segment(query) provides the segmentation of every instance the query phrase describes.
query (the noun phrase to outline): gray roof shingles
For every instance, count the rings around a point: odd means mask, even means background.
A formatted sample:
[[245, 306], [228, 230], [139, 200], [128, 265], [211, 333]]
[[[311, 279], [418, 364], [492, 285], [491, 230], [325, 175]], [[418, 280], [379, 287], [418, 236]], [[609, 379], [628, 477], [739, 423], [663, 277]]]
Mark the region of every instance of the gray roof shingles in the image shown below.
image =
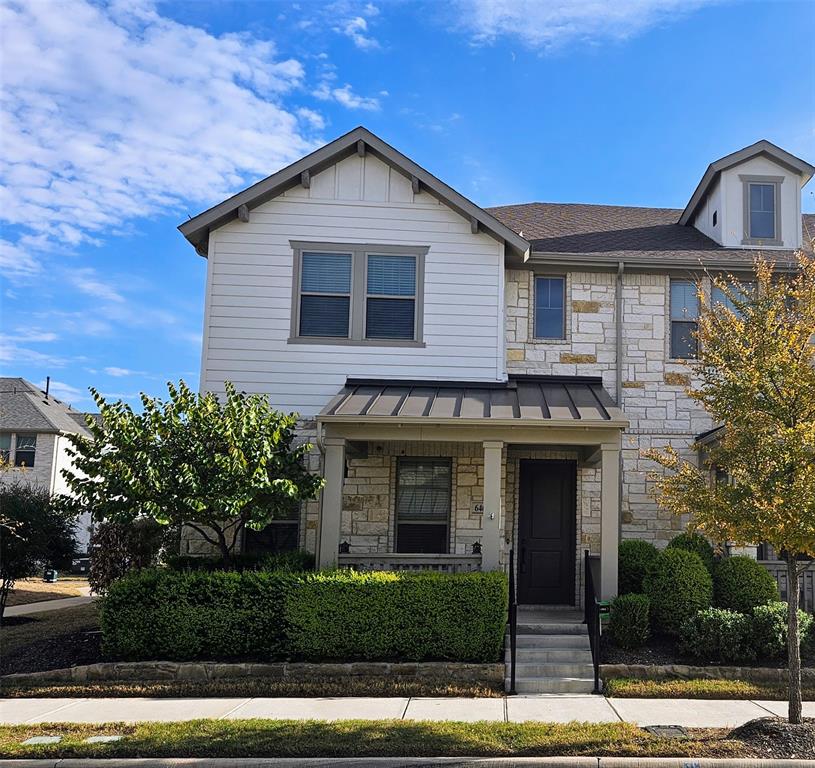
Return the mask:
[[83, 414], [51, 396], [47, 400], [43, 391], [23, 378], [15, 377], [0, 377], [0, 430], [11, 431], [90, 434], [84, 424]]
[[[644, 262], [663, 261], [667, 263], [690, 264], [718, 262], [751, 264], [756, 251], [749, 249], [724, 248], [691, 226], [677, 224], [682, 211], [678, 209], [579, 204], [529, 203], [488, 208], [489, 213], [520, 234], [531, 243], [533, 253], [573, 255], [611, 261]], [[815, 235], [815, 214], [804, 214], [802, 224], [806, 251], [812, 251], [812, 239]], [[794, 262], [794, 252], [790, 250], [772, 250], [764, 253], [780, 264]]]

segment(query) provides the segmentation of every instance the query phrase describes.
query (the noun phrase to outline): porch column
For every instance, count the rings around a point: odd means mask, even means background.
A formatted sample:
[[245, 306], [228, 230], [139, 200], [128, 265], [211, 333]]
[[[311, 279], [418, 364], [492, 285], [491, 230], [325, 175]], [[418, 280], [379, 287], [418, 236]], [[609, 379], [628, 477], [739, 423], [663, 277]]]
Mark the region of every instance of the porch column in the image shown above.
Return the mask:
[[502, 516], [501, 470], [503, 442], [497, 441], [485, 441], [483, 445], [484, 449], [484, 509], [482, 517], [482, 571], [497, 570], [499, 566], [501, 520]]
[[341, 516], [345, 461], [345, 440], [336, 438], [325, 438], [324, 443], [325, 450], [324, 459], [324, 474], [325, 484], [322, 490], [320, 516], [318, 532], [318, 548], [317, 563], [319, 568], [336, 568], [340, 537]]
[[619, 512], [620, 508], [620, 447], [618, 443], [610, 444], [603, 443], [601, 447], [601, 508], [600, 573], [601, 577], [600, 592], [600, 599], [607, 600], [617, 596], [618, 587]]

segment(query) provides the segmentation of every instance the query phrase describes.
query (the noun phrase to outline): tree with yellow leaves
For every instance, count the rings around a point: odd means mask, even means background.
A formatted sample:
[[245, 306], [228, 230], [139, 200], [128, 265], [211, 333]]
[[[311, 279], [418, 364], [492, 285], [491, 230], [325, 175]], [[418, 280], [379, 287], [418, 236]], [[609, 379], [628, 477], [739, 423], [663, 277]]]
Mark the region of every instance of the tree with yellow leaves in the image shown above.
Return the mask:
[[[815, 373], [812, 342], [815, 331], [815, 260], [799, 253], [797, 268], [792, 274], [776, 275], [771, 265], [760, 256], [755, 263], [756, 283], [742, 283], [730, 276], [712, 280], [729, 301], [711, 304], [700, 289], [702, 308], [698, 326], [698, 358], [694, 364], [696, 384], [688, 391], [722, 427], [719, 439], [710, 447], [703, 467], [698, 467], [680, 458], [675, 451], [650, 450], [647, 455], [669, 471], [656, 478], [656, 497], [661, 506], [677, 514], [690, 516], [695, 526], [715, 541], [731, 541], [738, 545], [768, 542], [786, 560], [788, 600], [789, 722], [801, 723], [801, 674], [798, 604], [799, 577], [815, 553]], [[728, 482], [711, 481], [711, 465], [727, 472]]]

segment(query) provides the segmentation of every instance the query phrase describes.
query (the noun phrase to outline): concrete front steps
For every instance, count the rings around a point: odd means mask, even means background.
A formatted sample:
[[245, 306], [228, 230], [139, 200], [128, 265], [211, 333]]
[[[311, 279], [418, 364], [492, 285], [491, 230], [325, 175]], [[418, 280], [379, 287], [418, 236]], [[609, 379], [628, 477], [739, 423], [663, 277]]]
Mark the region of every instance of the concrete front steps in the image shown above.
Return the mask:
[[[516, 673], [516, 693], [521, 694], [548, 693], [591, 693], [594, 688], [593, 666], [587, 628], [582, 622], [583, 616], [574, 610], [536, 609], [519, 608], [517, 628]], [[505, 687], [509, 692], [511, 655], [509, 633], [508, 629], [505, 646]]]

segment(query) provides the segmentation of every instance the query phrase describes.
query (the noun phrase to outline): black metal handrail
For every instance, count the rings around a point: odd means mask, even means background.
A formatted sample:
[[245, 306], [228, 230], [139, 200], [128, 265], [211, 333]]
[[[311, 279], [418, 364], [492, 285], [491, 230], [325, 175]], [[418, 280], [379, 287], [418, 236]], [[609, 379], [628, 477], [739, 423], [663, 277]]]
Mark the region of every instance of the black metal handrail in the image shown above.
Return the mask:
[[517, 638], [517, 603], [514, 550], [512, 548], [509, 553], [509, 590], [508, 613], [508, 620], [510, 635], [510, 686], [509, 695], [516, 695], [516, 660]]
[[600, 602], [597, 595], [589, 550], [584, 550], [584, 622], [587, 626], [591, 649], [594, 673], [594, 694], [600, 694], [600, 684], [599, 672], [601, 653], [601, 633]]

